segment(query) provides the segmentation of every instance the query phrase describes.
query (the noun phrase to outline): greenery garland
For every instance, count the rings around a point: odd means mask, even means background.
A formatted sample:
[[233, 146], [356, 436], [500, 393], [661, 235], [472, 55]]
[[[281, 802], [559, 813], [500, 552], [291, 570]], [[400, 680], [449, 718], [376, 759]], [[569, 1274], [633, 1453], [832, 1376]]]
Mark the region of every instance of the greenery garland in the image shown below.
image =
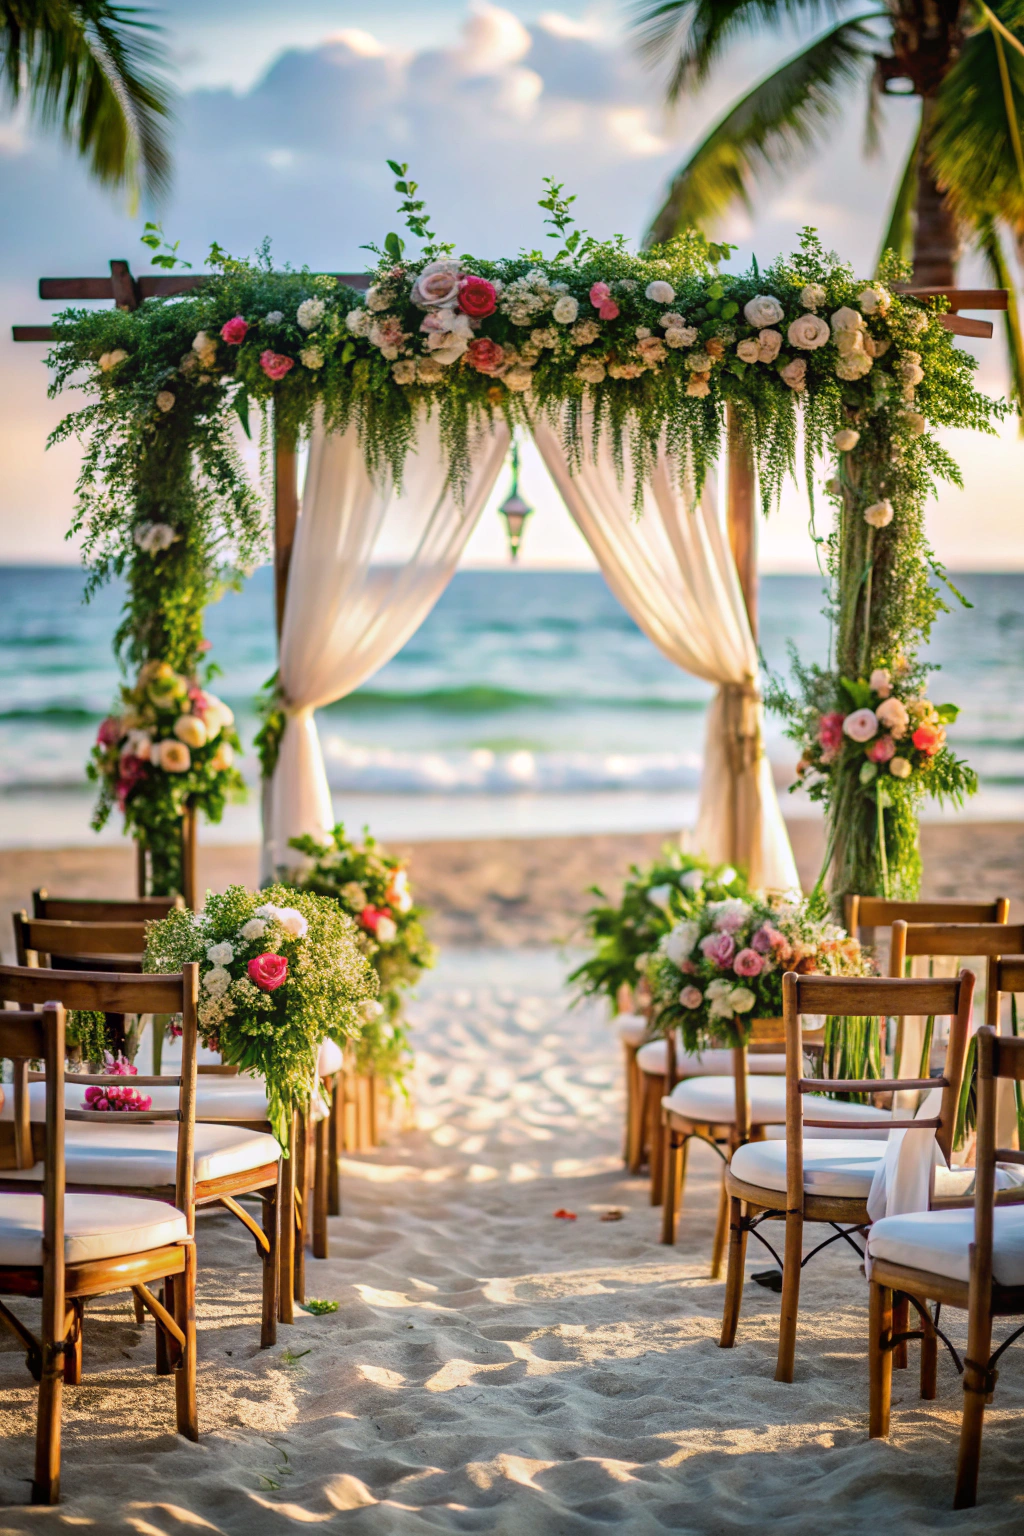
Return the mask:
[[[189, 295], [146, 302], [134, 312], [65, 312], [56, 322], [53, 390], [81, 382], [96, 398], [57, 427], [55, 442], [76, 434], [86, 442], [74, 531], [83, 532], [92, 586], [116, 570], [128, 572], [129, 599], [117, 644], [133, 665], [159, 659], [190, 676], [196, 669], [204, 604], [261, 554], [264, 516], [231, 439], [255, 403], [285, 442], [308, 432], [318, 411], [329, 430], [356, 425], [368, 469], [400, 479], [421, 412], [437, 411], [455, 491], [465, 484], [474, 432], [500, 414], [515, 428], [545, 417], [559, 428], [572, 463], [588, 452], [583, 411], [591, 407], [593, 440], [607, 431], [623, 471], [629, 451], [636, 504], [658, 457], [668, 449], [699, 486], [719, 455], [727, 406], [733, 406], [752, 449], [766, 511], [795, 467], [801, 430], [808, 486], [845, 431], [861, 434], [857, 451], [845, 454], [833, 492], [838, 522], [827, 549], [836, 635], [834, 664], [789, 701], [777, 688], [774, 702], [803, 719], [883, 667], [916, 678], [916, 653], [943, 603], [930, 578], [942, 575], [923, 535], [923, 509], [938, 477], [960, 483], [957, 468], [928, 429], [953, 426], [990, 431], [1008, 407], [984, 398], [972, 385], [973, 360], [940, 324], [941, 302], [900, 297], [892, 285], [907, 275], [894, 258], [866, 285], [807, 229], [794, 256], [732, 276], [719, 270], [731, 247], [712, 245], [694, 232], [634, 254], [619, 237], [601, 243], [574, 226], [571, 202], [552, 181], [541, 202], [553, 247], [488, 262], [437, 241], [405, 167], [392, 164], [408, 227], [424, 246], [414, 257], [397, 234], [387, 235], [366, 294], [342, 287], [331, 275], [273, 271], [267, 246], [249, 263], [212, 248], [210, 281]], [[815, 785], [829, 812], [835, 889], [916, 889], [916, 805], [927, 775], [867, 783], [846, 751]], [[957, 796], [970, 792], [971, 775], [938, 754], [927, 787]], [[268, 697], [264, 765], [273, 763], [278, 700]]]

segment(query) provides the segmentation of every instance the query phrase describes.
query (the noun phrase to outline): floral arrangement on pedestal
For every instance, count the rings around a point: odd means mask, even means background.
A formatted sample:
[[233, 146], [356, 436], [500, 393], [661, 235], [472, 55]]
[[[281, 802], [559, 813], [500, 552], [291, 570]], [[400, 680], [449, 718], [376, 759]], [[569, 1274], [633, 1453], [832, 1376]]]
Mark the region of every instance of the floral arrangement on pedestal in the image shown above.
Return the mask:
[[437, 951], [428, 939], [424, 925], [424, 909], [415, 904], [405, 862], [385, 850], [366, 830], [361, 844], [348, 837], [340, 822], [324, 841], [310, 836], [293, 839], [290, 845], [306, 857], [307, 867], [296, 880], [300, 888], [335, 901], [356, 923], [356, 942], [375, 969], [379, 982], [379, 1009], [366, 1019], [356, 1042], [356, 1063], [358, 1071], [372, 1070], [384, 1085], [400, 1086], [410, 1061], [408, 1034], [404, 1018], [404, 999], [424, 970], [435, 966]]
[[787, 971], [855, 976], [871, 974], [873, 966], [858, 942], [828, 920], [821, 899], [789, 900], [783, 897], [753, 895], [749, 898], [706, 902], [664, 935], [646, 967], [655, 1006], [656, 1029], [662, 1034], [679, 1028], [686, 1051], [748, 1043], [752, 1018], [778, 1018], [782, 1012], [782, 975]]
[[259, 893], [235, 885], [219, 896], [209, 892], [201, 913], [177, 910], [148, 927], [144, 969], [151, 972], [179, 972], [186, 962], [200, 965], [199, 1031], [205, 1045], [220, 1052], [224, 1062], [260, 1076], [266, 1084], [270, 1122], [282, 1146], [287, 1150], [292, 1109], [307, 1107], [318, 1090], [317, 1061], [319, 1047], [328, 1036], [340, 1044], [359, 1036], [368, 1012], [377, 1009], [377, 976], [359, 945], [355, 924], [332, 899], [274, 884]]
[[581, 997], [604, 995], [614, 1013], [621, 987], [635, 988], [645, 972], [651, 953], [678, 920], [691, 916], [703, 903], [747, 895], [746, 881], [735, 869], [724, 865], [715, 866], [704, 859], [667, 844], [659, 857], [646, 866], [631, 865], [619, 902], [609, 902], [600, 887], [591, 887], [592, 893], [602, 899], [583, 916], [584, 937], [592, 953], [569, 974], [568, 981]]
[[245, 783], [235, 763], [240, 746], [231, 709], [196, 678], [179, 672], [166, 662], [152, 660], [142, 665], [134, 685], [121, 687], [118, 709], [101, 723], [87, 773], [101, 788], [92, 823], [97, 831], [105, 825], [115, 805], [123, 815], [125, 828], [149, 850], [153, 889], [160, 894], [181, 890], [181, 821], [186, 805], [201, 812], [212, 822], [220, 821], [227, 800], [245, 797]]

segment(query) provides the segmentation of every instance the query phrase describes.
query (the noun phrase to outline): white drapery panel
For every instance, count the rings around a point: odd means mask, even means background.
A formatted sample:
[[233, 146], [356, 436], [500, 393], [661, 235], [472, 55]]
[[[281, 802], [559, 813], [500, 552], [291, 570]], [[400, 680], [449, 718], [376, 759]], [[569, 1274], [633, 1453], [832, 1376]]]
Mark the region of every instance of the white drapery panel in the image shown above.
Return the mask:
[[490, 432], [481, 430], [471, 445], [471, 472], [461, 505], [448, 488], [448, 462], [440, 440], [438, 412], [419, 421], [415, 447], [406, 460], [401, 493], [389, 482], [374, 481], [367, 472], [354, 425], [342, 434], [327, 434], [318, 426], [313, 435], [301, 508], [289, 572], [285, 618], [280, 651], [280, 681], [288, 716], [266, 805], [268, 825], [264, 825], [264, 878], [297, 858], [287, 845], [291, 836], [329, 832], [334, 820], [325, 767], [313, 712], [351, 693], [389, 661], [419, 627], [447, 585], [504, 463], [509, 445], [508, 429], [499, 421]]
[[799, 889], [797, 871], [763, 745], [763, 711], [757, 687], [758, 659], [734, 562], [717, 518], [711, 478], [699, 502], [692, 506], [680, 490], [676, 467], [667, 454], [661, 454], [652, 481], [645, 487], [642, 516], [634, 515], [631, 495], [632, 475], [627, 452], [624, 478], [617, 477], [608, 433], [603, 433], [594, 458], [589, 413], [585, 413], [581, 431], [587, 447], [581, 464], [570, 466], [560, 436], [546, 421], [535, 422], [534, 438], [563, 500], [593, 550], [609, 588], [649, 639], [678, 667], [719, 686], [708, 715], [696, 845], [712, 861], [745, 865], [753, 886], [780, 890]]

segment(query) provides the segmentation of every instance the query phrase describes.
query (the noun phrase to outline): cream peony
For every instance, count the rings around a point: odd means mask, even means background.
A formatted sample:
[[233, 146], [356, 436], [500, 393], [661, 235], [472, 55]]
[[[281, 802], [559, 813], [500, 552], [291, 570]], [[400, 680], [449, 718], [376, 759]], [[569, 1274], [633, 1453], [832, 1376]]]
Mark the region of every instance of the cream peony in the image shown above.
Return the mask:
[[869, 285], [858, 294], [857, 301], [863, 313], [870, 316], [877, 313], [884, 315], [889, 307], [890, 297], [887, 291], [879, 285]]
[[173, 729], [176, 737], [188, 747], [195, 749], [204, 746], [208, 739], [208, 733], [204, 721], [196, 715], [188, 714], [182, 714], [176, 722]]
[[528, 368], [518, 365], [508, 370], [503, 377], [504, 384], [510, 391], [522, 393], [527, 391], [531, 388], [533, 380], [532, 371]]
[[[874, 692], [878, 693], [883, 700], [887, 699], [891, 693], [891, 674], [887, 668], [876, 668], [871, 673], [869, 679], [869, 685]], [[876, 709], [876, 714], [880, 713]]]
[[577, 364], [574, 374], [585, 383], [594, 384], [602, 382], [606, 376], [606, 369], [603, 363], [597, 358], [588, 357], [580, 360]]
[[205, 331], [199, 331], [192, 342], [192, 350], [198, 358], [201, 366], [205, 369], [213, 369], [216, 365], [217, 342], [215, 338], [211, 338]]
[[667, 934], [662, 938], [658, 946], [661, 953], [671, 962], [678, 967], [693, 953], [700, 934], [699, 924], [693, 921], [684, 921], [679, 923]]
[[840, 357], [835, 366], [835, 372], [837, 377], [845, 381], [854, 381], [863, 377], [870, 371], [873, 365], [871, 357], [861, 351], [853, 351], [849, 355]]
[[748, 324], [757, 329], [774, 325], [784, 318], [784, 308], [774, 296], [758, 295], [744, 305], [744, 315]]
[[899, 699], [892, 697], [887, 697], [879, 705], [875, 712], [877, 719], [890, 733], [894, 739], [899, 740], [906, 734], [910, 721], [909, 712]]
[[756, 363], [759, 359], [760, 349], [758, 341], [753, 338], [747, 338], [738, 343], [736, 350], [737, 356], [744, 362], [750, 364]]
[[830, 328], [824, 320], [815, 315], [807, 313], [797, 318], [788, 326], [787, 337], [790, 345], [801, 350], [814, 350], [824, 345], [830, 338]]
[[892, 758], [889, 763], [889, 772], [899, 779], [906, 779], [912, 774], [912, 765], [910, 761], [901, 756], [897, 755]]
[[396, 924], [392, 918], [387, 916], [383, 916], [377, 919], [375, 934], [378, 943], [385, 944], [393, 943], [397, 937], [398, 930]]
[[325, 359], [322, 349], [316, 346], [306, 346], [300, 350], [299, 359], [303, 366], [311, 371], [315, 371], [323, 367]]
[[707, 397], [710, 393], [710, 385], [709, 381], [699, 376], [695, 375], [690, 378], [687, 384], [685, 392], [687, 396], [701, 398]]
[[758, 339], [759, 351], [759, 361], [766, 364], [774, 362], [778, 356], [782, 345], [782, 333], [773, 329], [762, 329], [759, 333]]
[[655, 280], [648, 284], [645, 290], [645, 297], [652, 302], [662, 304], [671, 304], [675, 298], [675, 291], [671, 284], [662, 280]]
[[151, 760], [164, 771], [170, 773], [184, 773], [191, 767], [191, 755], [188, 747], [185, 743], [175, 739], [168, 738], [154, 744], [151, 756]]
[[687, 324], [684, 316], [676, 312], [669, 311], [663, 313], [658, 319], [657, 324], [665, 329], [674, 328], [684, 328]]
[[433, 356], [425, 356], [416, 360], [416, 372], [417, 382], [424, 384], [437, 384], [444, 378], [443, 368]]
[[779, 370], [780, 376], [791, 389], [798, 393], [806, 391], [806, 361], [802, 359], [794, 359]]
[[892, 522], [894, 515], [894, 509], [891, 502], [888, 498], [884, 498], [866, 508], [863, 515], [866, 522], [872, 527], [878, 529], [884, 528]]
[[842, 452], [852, 451], [860, 441], [860, 432], [850, 427], [836, 432], [833, 439], [836, 449]]
[[304, 938], [308, 931], [308, 921], [305, 916], [296, 909], [287, 907], [277, 909], [276, 914], [277, 919], [286, 932], [293, 937]]
[[355, 308], [346, 315], [346, 326], [350, 333], [359, 336], [367, 336], [373, 322], [369, 310], [365, 308]]
[[262, 939], [266, 932], [267, 928], [266, 922], [258, 918], [253, 918], [246, 922], [239, 931], [242, 938], [250, 942]]
[[846, 331], [862, 331], [864, 327], [864, 319], [860, 312], [848, 306], [844, 306], [834, 312], [831, 318], [831, 328], [834, 333]]
[[302, 330], [309, 331], [315, 329], [323, 319], [326, 312], [326, 306], [323, 300], [316, 298], [306, 298], [298, 307], [296, 314], [297, 323]]
[[567, 294], [560, 297], [556, 302], [552, 311], [553, 318], [558, 324], [567, 325], [574, 323], [578, 317], [579, 309], [578, 300]]
[[666, 329], [664, 339], [668, 346], [675, 349], [690, 347], [696, 342], [698, 333], [695, 327], [677, 327], [673, 326]]
[[157, 394], [155, 402], [159, 410], [165, 414], [169, 412], [173, 409], [175, 402], [175, 396], [170, 391], [164, 390]]
[[846, 716], [843, 722], [843, 731], [852, 741], [862, 744], [874, 738], [878, 732], [878, 718], [875, 711], [868, 708], [861, 708]]
[[573, 342], [580, 346], [587, 345], [597, 340], [601, 330], [600, 324], [596, 320], [586, 319], [574, 325], [570, 333]]
[[895, 372], [902, 382], [907, 385], [915, 386], [923, 382], [925, 375], [920, 363], [919, 355], [915, 353], [904, 353], [902, 358], [896, 367]]
[[814, 311], [821, 307], [826, 301], [826, 292], [823, 286], [816, 284], [808, 284], [803, 287], [799, 296], [799, 301], [804, 309]]
[[226, 771], [233, 766], [235, 758], [234, 750], [230, 743], [222, 742], [217, 749], [209, 764], [210, 769], [216, 773]]
[[373, 285], [366, 291], [366, 303], [369, 310], [376, 312], [381, 312], [389, 308], [391, 301], [391, 294], [381, 285]]

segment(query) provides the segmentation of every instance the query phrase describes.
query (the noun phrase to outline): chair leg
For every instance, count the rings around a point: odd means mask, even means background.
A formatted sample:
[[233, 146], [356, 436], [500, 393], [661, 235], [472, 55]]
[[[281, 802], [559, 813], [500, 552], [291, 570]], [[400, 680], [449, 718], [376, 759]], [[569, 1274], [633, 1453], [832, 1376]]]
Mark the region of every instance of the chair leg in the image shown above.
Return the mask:
[[294, 1296], [295, 1237], [295, 1198], [297, 1143], [295, 1123], [297, 1117], [293, 1114], [288, 1148], [289, 1156], [282, 1159], [279, 1227], [280, 1231], [279, 1251], [278, 1320], [286, 1325], [294, 1322], [293, 1302]]
[[[910, 1300], [900, 1292], [893, 1296], [893, 1314], [892, 1329], [893, 1335], [908, 1332], [910, 1319]], [[895, 1346], [892, 1352], [893, 1369], [907, 1369], [909, 1361], [908, 1346], [905, 1341]]]
[[142, 1327], [145, 1323], [147, 1315], [146, 1308], [138, 1295], [133, 1293], [134, 1313], [136, 1325]]
[[666, 1091], [664, 1077], [647, 1074], [648, 1113], [647, 1120], [650, 1137], [650, 1202], [653, 1207], [662, 1204], [664, 1190], [664, 1151], [665, 1129], [663, 1121], [661, 1100]]
[[644, 1075], [637, 1066], [635, 1049], [627, 1048], [627, 1105], [628, 1141], [626, 1152], [626, 1164], [628, 1173], [635, 1176], [641, 1172], [644, 1159], [645, 1124]]
[[776, 1381], [792, 1383], [794, 1370], [796, 1334], [800, 1291], [803, 1227], [802, 1210], [787, 1213], [784, 1255], [780, 1332], [776, 1376]]
[[[158, 1375], [171, 1375], [172, 1367], [168, 1336], [158, 1323], [155, 1329], [156, 1369]], [[158, 1298], [166, 1309], [173, 1314], [174, 1309], [173, 1294], [173, 1278], [168, 1276], [160, 1285]]]
[[334, 1075], [331, 1090], [331, 1110], [328, 1135], [329, 1151], [327, 1194], [327, 1212], [329, 1216], [341, 1216], [341, 1204], [339, 1166], [343, 1137], [344, 1095], [344, 1074], [340, 1071]]
[[77, 1298], [68, 1303], [68, 1316], [65, 1334], [65, 1338], [70, 1347], [65, 1349], [64, 1360], [64, 1383], [70, 1385], [80, 1385], [82, 1378], [83, 1322], [84, 1304], [82, 1299]]
[[185, 1336], [185, 1345], [180, 1354], [175, 1373], [176, 1426], [178, 1433], [193, 1441], [199, 1439], [196, 1389], [197, 1359], [196, 1306], [196, 1257], [194, 1241], [184, 1245], [185, 1269], [183, 1274], [175, 1277], [174, 1296], [175, 1303], [174, 1317]]
[[367, 1129], [369, 1146], [371, 1150], [380, 1145], [380, 1122], [379, 1083], [375, 1073], [371, 1067], [367, 1074]]
[[884, 1438], [888, 1436], [890, 1424], [891, 1390], [893, 1362], [892, 1351], [888, 1348], [894, 1329], [893, 1291], [872, 1280], [870, 1286], [869, 1309], [869, 1369], [870, 1391], [869, 1434], [871, 1438]]
[[664, 1195], [662, 1207], [662, 1222], [661, 1243], [674, 1246], [677, 1237], [679, 1216], [681, 1212], [688, 1156], [689, 1138], [666, 1124], [664, 1132], [664, 1142], [665, 1146]]
[[743, 1202], [735, 1197], [730, 1197], [728, 1206], [729, 1216], [729, 1235], [726, 1286], [720, 1344], [721, 1348], [733, 1348], [741, 1307], [745, 1270], [747, 1231], [743, 1223], [745, 1212]]
[[61, 1422], [63, 1380], [63, 1356], [44, 1342], [44, 1359], [39, 1388], [34, 1476], [32, 1484], [31, 1500], [33, 1504], [57, 1504], [60, 1496]]
[[[969, 1508], [975, 1506], [980, 1457], [985, 1403], [991, 1392], [991, 1383], [986, 1369], [991, 1350], [991, 1312], [987, 1296], [978, 1307], [973, 1295], [969, 1312], [968, 1345], [963, 1374], [964, 1406], [959, 1449], [954, 1509]], [[974, 1286], [974, 1278], [972, 1273], [972, 1291]]]
[[713, 1242], [711, 1264], [711, 1278], [716, 1281], [721, 1277], [722, 1263], [725, 1252], [729, 1218], [729, 1198], [725, 1185], [725, 1165], [723, 1165], [718, 1204], [715, 1232]]
[[922, 1323], [924, 1337], [921, 1342], [920, 1383], [920, 1395], [923, 1400], [935, 1400], [937, 1393], [937, 1372], [938, 1336], [930, 1321]]
[[327, 1218], [328, 1205], [329, 1116], [317, 1122], [314, 1134], [315, 1149], [312, 1224], [312, 1248], [314, 1257], [325, 1260], [329, 1255]]
[[310, 1161], [311, 1127], [310, 1115], [300, 1111], [297, 1117], [298, 1125], [296, 1141], [296, 1206], [294, 1264], [293, 1269], [293, 1298], [301, 1305], [305, 1299], [305, 1248], [311, 1229], [310, 1213], [311, 1201]]
[[260, 1348], [266, 1348], [276, 1344], [279, 1303], [280, 1269], [280, 1256], [281, 1166], [279, 1163], [277, 1184], [271, 1189], [263, 1192], [263, 1228], [270, 1247], [263, 1257], [261, 1333]]

